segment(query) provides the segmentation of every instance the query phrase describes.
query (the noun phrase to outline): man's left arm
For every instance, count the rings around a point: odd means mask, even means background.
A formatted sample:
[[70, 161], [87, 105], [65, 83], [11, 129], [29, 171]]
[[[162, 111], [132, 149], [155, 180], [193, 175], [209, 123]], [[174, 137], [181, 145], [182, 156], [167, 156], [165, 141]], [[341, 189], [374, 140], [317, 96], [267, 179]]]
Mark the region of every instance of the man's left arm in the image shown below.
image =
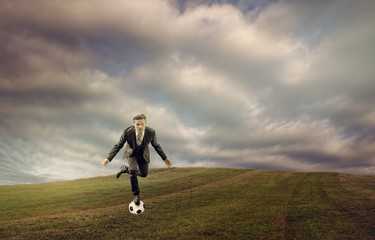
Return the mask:
[[155, 131], [151, 142], [151, 143], [154, 148], [159, 155], [164, 161], [168, 168], [172, 167], [171, 161], [168, 158], [164, 152], [162, 148], [158, 142], [157, 141], [156, 134]]

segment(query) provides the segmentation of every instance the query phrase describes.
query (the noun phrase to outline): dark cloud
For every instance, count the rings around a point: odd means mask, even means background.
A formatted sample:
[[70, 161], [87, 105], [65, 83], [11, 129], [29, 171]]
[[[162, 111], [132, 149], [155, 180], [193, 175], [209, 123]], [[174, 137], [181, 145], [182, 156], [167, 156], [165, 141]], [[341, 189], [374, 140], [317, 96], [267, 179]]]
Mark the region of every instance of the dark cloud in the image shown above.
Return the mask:
[[[374, 68], [370, 65], [375, 59], [372, 2], [311, 1], [142, 1], [113, 1], [108, 2], [98, 1], [51, 2], [39, 1], [8, 1], [3, 4], [0, 13], [0, 121], [1, 139], [0, 158], [1, 184], [31, 183], [111, 174], [116, 172], [121, 163], [120, 153], [108, 168], [102, 168], [100, 162], [119, 138], [123, 129], [132, 124], [132, 116], [143, 111], [148, 117], [148, 124], [157, 130], [159, 141], [176, 166], [210, 166], [253, 168], [300, 171], [336, 171], [363, 174], [374, 174], [375, 89], [373, 85]], [[153, 153], [151, 167], [163, 167], [163, 162]]]

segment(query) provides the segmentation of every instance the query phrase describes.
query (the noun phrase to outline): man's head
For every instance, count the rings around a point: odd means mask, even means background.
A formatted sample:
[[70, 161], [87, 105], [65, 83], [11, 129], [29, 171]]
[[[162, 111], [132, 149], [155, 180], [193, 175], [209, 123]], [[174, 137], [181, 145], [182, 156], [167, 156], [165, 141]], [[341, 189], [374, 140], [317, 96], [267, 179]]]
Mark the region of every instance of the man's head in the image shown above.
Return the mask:
[[144, 131], [146, 126], [146, 116], [144, 114], [140, 113], [133, 117], [133, 120], [136, 131], [139, 133]]

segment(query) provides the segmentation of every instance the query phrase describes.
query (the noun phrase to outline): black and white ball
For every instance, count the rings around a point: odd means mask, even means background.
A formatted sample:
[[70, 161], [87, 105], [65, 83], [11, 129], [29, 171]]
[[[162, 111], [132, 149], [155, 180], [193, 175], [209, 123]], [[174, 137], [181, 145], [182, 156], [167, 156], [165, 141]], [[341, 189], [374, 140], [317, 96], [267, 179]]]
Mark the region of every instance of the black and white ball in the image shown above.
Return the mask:
[[130, 213], [135, 214], [139, 214], [143, 213], [145, 209], [145, 206], [143, 202], [144, 201], [140, 201], [140, 204], [138, 205], [137, 206], [133, 200], [129, 205], [129, 209]]

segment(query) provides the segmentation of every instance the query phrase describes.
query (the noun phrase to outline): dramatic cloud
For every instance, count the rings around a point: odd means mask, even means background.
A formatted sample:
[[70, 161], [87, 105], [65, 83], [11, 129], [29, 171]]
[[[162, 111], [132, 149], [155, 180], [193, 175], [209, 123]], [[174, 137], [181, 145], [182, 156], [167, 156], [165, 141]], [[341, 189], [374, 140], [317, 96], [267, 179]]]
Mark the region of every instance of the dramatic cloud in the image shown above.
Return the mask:
[[[0, 140], [0, 184], [30, 183], [114, 174], [123, 161], [120, 153], [107, 169], [100, 164], [126, 127], [132, 124], [132, 117], [140, 111], [148, 116], [148, 125], [156, 129], [158, 140], [175, 166], [233, 167], [301, 171], [335, 171], [359, 174], [375, 174], [375, 69], [371, 65], [375, 60], [374, 3], [370, 1], [270, 1], [264, 0], [242, 1], [151, 1], [85, 1], [2, 1], [0, 13]], [[163, 167], [164, 163], [153, 151], [151, 167]]]

